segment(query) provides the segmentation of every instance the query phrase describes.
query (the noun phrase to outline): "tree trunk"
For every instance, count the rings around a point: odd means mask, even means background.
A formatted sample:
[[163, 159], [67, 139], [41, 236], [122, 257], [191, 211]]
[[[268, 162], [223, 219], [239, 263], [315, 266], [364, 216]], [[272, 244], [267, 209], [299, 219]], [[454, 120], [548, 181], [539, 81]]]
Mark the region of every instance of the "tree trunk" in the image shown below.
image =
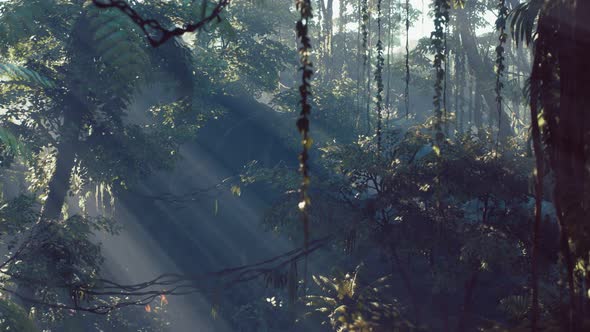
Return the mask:
[[362, 0], [359, 0], [358, 7], [358, 16], [357, 39], [357, 59], [356, 63], [357, 69], [356, 102], [355, 127], [357, 130], [360, 128], [361, 116], [361, 81], [363, 80], [364, 72], [361, 68], [361, 47], [361, 33], [362, 17], [361, 12]]
[[[553, 124], [557, 131], [556, 138], [552, 139], [552, 163], [556, 176], [555, 199], [561, 210], [560, 214], [561, 224], [567, 231], [568, 241], [571, 245], [572, 267], [579, 260], [588, 262], [588, 250], [585, 244], [590, 233], [590, 228], [587, 216], [590, 215], [590, 174], [588, 167], [590, 160], [590, 94], [590, 79], [587, 74], [590, 70], [590, 59], [586, 55], [590, 45], [587, 21], [590, 14], [590, 3], [586, 1], [578, 1], [563, 5], [546, 14], [548, 20], [556, 20], [549, 23], [560, 27], [554, 40], [557, 45], [559, 64], [560, 101], [557, 119]], [[573, 313], [571, 330], [578, 330], [584, 317], [580, 314], [581, 307], [571, 303]], [[570, 269], [568, 278], [572, 278]], [[569, 290], [576, 295], [575, 290]], [[587, 296], [585, 293], [578, 296]], [[551, 38], [550, 34], [545, 38]], [[538, 30], [542, 28], [540, 24]]]
[[366, 73], [367, 77], [366, 88], [366, 119], [367, 123], [366, 134], [369, 135], [371, 134], [371, 127], [370, 108], [370, 104], [372, 99], [371, 92], [371, 85], [372, 79], [371, 81], [372, 76], [371, 63], [372, 56], [371, 29], [371, 25], [370, 6], [368, 5], [367, 11], [369, 15], [367, 26], [368, 35], [367, 38], [367, 52]]
[[48, 190], [48, 195], [43, 207], [41, 219], [45, 220], [51, 220], [55, 221], [59, 219], [69, 188], [72, 169], [74, 168], [78, 139], [81, 129], [81, 124], [83, 109], [81, 108], [82, 104], [76, 97], [69, 95], [66, 99], [67, 105], [65, 105], [64, 112], [64, 123], [62, 127], [60, 140], [57, 146], [57, 157], [55, 170], [49, 183]]
[[469, 322], [471, 314], [471, 309], [474, 290], [477, 282], [479, 271], [475, 270], [477, 271], [472, 272], [470, 277], [465, 283], [465, 291], [462, 310], [459, 320], [457, 331], [462, 332], [467, 331], [468, 322]]
[[[81, 129], [81, 123], [83, 111], [82, 104], [80, 101], [71, 95], [67, 95], [64, 102], [63, 121], [59, 141], [57, 145], [57, 155], [56, 166], [48, 185], [48, 194], [42, 208], [40, 220], [43, 223], [54, 222], [59, 220], [61, 216], [61, 211], [65, 201], [70, 185], [71, 173], [74, 166], [78, 139]], [[17, 287], [16, 292], [25, 298], [30, 299], [36, 298], [34, 285], [29, 284], [25, 282], [17, 282]], [[20, 304], [28, 315], [32, 307], [32, 302], [23, 300]]]
[[[408, 272], [405, 268], [398, 255], [396, 248], [392, 246], [391, 250], [393, 259], [392, 263], [396, 265], [402, 280], [410, 298], [411, 303], [414, 310], [414, 315], [416, 323], [420, 325], [421, 319], [421, 306], [410, 276]], [[395, 272], [392, 267], [392, 273], [396, 273]]]
[[482, 102], [483, 95], [482, 94], [482, 86], [481, 81], [477, 80], [477, 75], [475, 78], [475, 86], [474, 91], [475, 97], [474, 95], [475, 101], [474, 99], [473, 117], [475, 126], [479, 129], [481, 129], [483, 124], [482, 119], [482, 115], [483, 111]]

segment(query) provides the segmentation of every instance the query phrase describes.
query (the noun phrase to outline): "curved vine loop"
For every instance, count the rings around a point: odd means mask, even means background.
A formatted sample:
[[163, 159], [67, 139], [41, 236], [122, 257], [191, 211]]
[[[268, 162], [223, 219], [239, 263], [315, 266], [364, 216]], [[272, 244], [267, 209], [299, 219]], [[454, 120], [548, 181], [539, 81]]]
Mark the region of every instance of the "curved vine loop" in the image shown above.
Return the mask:
[[[297, 38], [300, 44], [299, 48], [301, 77], [301, 83], [299, 87], [301, 109], [299, 118], [296, 123], [298, 129], [302, 137], [302, 150], [299, 156], [299, 169], [302, 176], [302, 181], [300, 189], [301, 198], [298, 206], [302, 214], [304, 241], [304, 249], [307, 250], [309, 243], [309, 223], [308, 208], [310, 204], [308, 189], [310, 181], [308, 160], [309, 158], [309, 150], [313, 141], [309, 135], [309, 117], [311, 113], [311, 106], [309, 101], [311, 93], [310, 90], [310, 82], [313, 75], [313, 69], [310, 57], [312, 48], [309, 33], [308, 25], [313, 15], [312, 12], [311, 0], [296, 0], [296, 7], [300, 14], [300, 18], [296, 24], [296, 32]], [[304, 264], [304, 281], [307, 275], [307, 258]]]
[[[210, 14], [201, 18], [198, 22], [186, 24], [183, 28], [178, 27], [173, 29], [165, 29], [156, 19], [145, 19], [124, 0], [92, 0], [93, 4], [99, 8], [117, 8], [125, 14], [136, 24], [137, 24], [146, 36], [150, 44], [154, 47], [160, 46], [172, 38], [181, 36], [186, 33], [193, 32], [205, 27], [205, 25], [215, 20], [220, 20], [219, 16], [224, 8], [229, 5], [230, 0], [220, 0], [215, 6]], [[202, 4], [207, 4], [204, 0]]]

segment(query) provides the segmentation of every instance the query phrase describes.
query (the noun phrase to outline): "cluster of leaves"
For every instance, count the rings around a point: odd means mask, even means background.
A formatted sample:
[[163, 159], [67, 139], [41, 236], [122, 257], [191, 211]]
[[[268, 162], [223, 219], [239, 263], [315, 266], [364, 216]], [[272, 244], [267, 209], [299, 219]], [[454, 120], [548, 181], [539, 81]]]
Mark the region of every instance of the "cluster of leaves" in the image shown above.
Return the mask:
[[[431, 299], [448, 298], [453, 303], [467, 291], [465, 287], [473, 279], [475, 288], [483, 292], [476, 280], [486, 284], [486, 302], [482, 314], [508, 315], [507, 310], [511, 310], [514, 324], [521, 323], [525, 316], [516, 317], [520, 309], [509, 308], [513, 297], [527, 292], [526, 276], [531, 257], [528, 250], [531, 240], [528, 228], [533, 202], [529, 187], [529, 170], [532, 162], [516, 142], [507, 153], [500, 155], [477, 135], [469, 133], [444, 142], [443, 154], [438, 157], [429, 138], [432, 127], [432, 121], [424, 125], [404, 123], [384, 135], [383, 152], [379, 158], [376, 153], [377, 137], [363, 137], [353, 144], [330, 143], [322, 148], [321, 176], [314, 181], [317, 198], [309, 209], [310, 221], [315, 234], [334, 234], [334, 258], [341, 264], [377, 254], [383, 256], [385, 266], [394, 266], [393, 275], [400, 279], [400, 284], [393, 287], [395, 295], [409, 288], [414, 293], [403, 300], [411, 303], [410, 312], [424, 310]], [[267, 215], [265, 223], [272, 230], [296, 236], [297, 214], [294, 208], [296, 198], [287, 192]], [[549, 235], [558, 229], [550, 208], [546, 208], [541, 255], [543, 272], [555, 268], [557, 260], [553, 251], [558, 245], [558, 239]], [[543, 282], [544, 317], [548, 319], [555, 310], [552, 304], [557, 301], [554, 277], [549, 272]], [[354, 317], [340, 318], [345, 311], [335, 310], [341, 303], [336, 296], [325, 295], [324, 303], [340, 303], [331, 309], [316, 304], [335, 325], [334, 330], [342, 327], [343, 319], [352, 324]], [[326, 278], [317, 280], [332, 291], [354, 279], [352, 275], [339, 281]], [[432, 184], [437, 175], [441, 178], [439, 196]], [[417, 324], [436, 324], [436, 318], [413, 321]], [[450, 323], [461, 324], [461, 315], [456, 315]], [[420, 275], [420, 278], [404, 279], [403, 275]], [[374, 267], [374, 274], [386, 267]], [[510, 287], [496, 281], [504, 279]], [[453, 307], [460, 312], [462, 303]], [[349, 253], [348, 257], [340, 255], [342, 251]]]
[[[319, 289], [321, 295], [307, 295], [305, 299], [307, 307], [321, 314], [323, 319], [328, 319], [330, 325], [334, 331], [357, 331], [362, 332], [379, 331], [385, 328], [392, 331], [410, 331], [414, 330], [413, 324], [403, 317], [403, 307], [385, 291], [391, 286], [387, 284], [389, 276], [382, 277], [370, 283], [364, 283], [359, 275], [360, 265], [351, 273], [341, 274], [337, 277], [313, 276], [313, 280]], [[310, 315], [314, 312], [307, 312], [306, 316]]]
[[2, 298], [4, 299], [0, 299], [0, 327], [2, 330], [9, 331], [36, 332], [38, 331], [33, 322], [28, 316], [26, 312], [20, 307], [14, 303], [9, 300]]
[[[96, 188], [97, 202], [107, 191], [113, 200], [114, 188], [121, 189], [155, 170], [170, 167], [174, 162], [180, 143], [192, 137], [210, 113], [196, 109], [194, 94], [195, 68], [190, 61], [192, 51], [183, 41], [177, 40], [157, 50], [151, 48], [133, 22], [117, 9], [97, 9], [91, 1], [14, 1], [1, 2], [0, 30], [3, 40], [0, 50], [0, 75], [2, 79], [0, 104], [3, 109], [0, 115], [2, 167], [16, 166], [18, 180], [28, 185], [34, 197], [3, 201], [0, 213], [5, 244], [12, 254], [3, 264], [2, 288], [15, 299], [35, 304], [37, 320], [50, 325], [57, 320], [72, 316], [71, 311], [85, 308], [105, 312], [126, 304], [128, 300], [92, 293], [99, 284], [103, 257], [94, 233], [116, 233], [118, 228], [107, 218], [86, 216], [84, 208], [91, 192]], [[63, 219], [45, 220], [38, 212], [52, 191], [51, 183], [62, 182], [64, 189], [57, 192], [65, 201], [79, 199], [83, 213], [69, 216], [67, 207], [61, 208]], [[137, 98], [150, 80], [158, 80], [156, 90], [185, 84], [190, 87], [177, 93], [146, 106]], [[74, 155], [70, 164], [59, 164], [60, 156], [70, 153]], [[24, 174], [16, 161], [27, 163]], [[163, 15], [147, 4], [143, 8]], [[171, 76], [178, 71], [192, 74]], [[52, 182], [60, 173], [66, 175]], [[172, 53], [176, 58], [166, 59]]]

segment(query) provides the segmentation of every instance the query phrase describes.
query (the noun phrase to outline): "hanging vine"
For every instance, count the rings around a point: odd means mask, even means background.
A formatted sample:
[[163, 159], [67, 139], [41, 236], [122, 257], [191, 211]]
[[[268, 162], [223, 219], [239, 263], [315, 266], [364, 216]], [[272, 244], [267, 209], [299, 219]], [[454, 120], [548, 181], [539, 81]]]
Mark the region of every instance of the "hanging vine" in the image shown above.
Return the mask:
[[[391, 104], [390, 100], [391, 90], [391, 54], [390, 50], [392, 49], [392, 33], [393, 23], [392, 25], [393, 12], [394, 0], [389, 0], [388, 4], [387, 25], [388, 28], [386, 40], [387, 40], [387, 47], [386, 45], [387, 52], [387, 56], [385, 61], [386, 75], [387, 78], [385, 86], [385, 100], [384, 104], [387, 109], [387, 118], [390, 119], [391, 117]], [[402, 9], [401, 8], [401, 0], [398, 0], [398, 8]], [[398, 17], [398, 21], [401, 22], [401, 10]]]
[[368, 0], [362, 0], [362, 9], [361, 7], [363, 21], [362, 19], [363, 47], [364, 54], [363, 63], [363, 67], [366, 71], [366, 97], [366, 125], [367, 123], [366, 132], [370, 133], [371, 129], [370, 107], [371, 101], [371, 56], [372, 50], [370, 40], [370, 18], [369, 5]]
[[[310, 57], [312, 48], [309, 33], [309, 22], [313, 16], [311, 2], [310, 0], [296, 0], [296, 7], [300, 14], [300, 18], [296, 24], [296, 33], [300, 46], [299, 46], [301, 78], [301, 83], [299, 88], [301, 109], [299, 118], [296, 124], [299, 131], [302, 137], [302, 150], [299, 156], [299, 167], [302, 178], [300, 193], [301, 197], [298, 206], [302, 214], [304, 241], [304, 248], [307, 252], [309, 245], [309, 223], [308, 208], [310, 203], [310, 199], [308, 193], [308, 188], [310, 181], [308, 161], [309, 157], [309, 149], [312, 143], [312, 139], [309, 135], [309, 117], [311, 113], [311, 106], [309, 102], [310, 94], [310, 83], [313, 73], [312, 63]], [[306, 259], [304, 275], [307, 276], [307, 261]]]
[[405, 78], [405, 82], [404, 99], [405, 105], [406, 119], [409, 115], [409, 86], [410, 78], [409, 55], [409, 29], [410, 25], [409, 12], [409, 0], [406, 0], [405, 5], [405, 28], [406, 32], [405, 51], [406, 52], [405, 57], [405, 67], [406, 73]]
[[382, 0], [378, 0], [377, 5], [377, 13], [378, 39], [376, 47], [377, 51], [377, 63], [375, 73], [375, 78], [377, 86], [376, 100], [377, 118], [377, 126], [376, 130], [377, 140], [377, 150], [379, 156], [381, 152], [382, 110], [383, 92], [384, 87], [383, 82], [382, 76], [384, 64], [383, 50], [383, 46], [381, 38], [382, 16], [381, 18], [382, 13], [381, 10]]
[[369, 21], [368, 4], [368, 0], [361, 0], [361, 33], [362, 37], [363, 59], [363, 65], [366, 66], [368, 61], [367, 51], [368, 47], [368, 33], [369, 35], [368, 28]]
[[449, 24], [447, 23], [444, 30], [443, 44], [444, 50], [443, 85], [443, 99], [442, 104], [444, 124], [444, 133], [448, 135], [448, 123], [447, 102], [447, 83], [448, 62], [447, 60], [449, 56], [449, 51], [447, 45], [447, 39]]
[[505, 4], [505, 0], [499, 0], [498, 5], [498, 16], [495, 24], [500, 36], [498, 38], [499, 43], [496, 49], [496, 59], [495, 63], [496, 67], [496, 81], [495, 88], [498, 117], [498, 130], [496, 142], [496, 153], [497, 155], [499, 144], [502, 109], [502, 93], [503, 83], [501, 81], [505, 67], [504, 62], [505, 59], [504, 54], [504, 45], [508, 36], [505, 32], [507, 16], [508, 16], [508, 10]]
[[446, 63], [445, 52], [445, 27], [448, 23], [449, 19], [449, 4], [448, 0], [434, 0], [434, 30], [431, 35], [432, 46], [435, 54], [434, 59], [435, 81], [434, 86], [435, 94], [433, 98], [434, 113], [435, 117], [434, 122], [434, 139], [433, 146], [437, 155], [440, 155], [440, 151], [444, 136], [442, 131], [443, 83], [445, 75], [444, 63]]

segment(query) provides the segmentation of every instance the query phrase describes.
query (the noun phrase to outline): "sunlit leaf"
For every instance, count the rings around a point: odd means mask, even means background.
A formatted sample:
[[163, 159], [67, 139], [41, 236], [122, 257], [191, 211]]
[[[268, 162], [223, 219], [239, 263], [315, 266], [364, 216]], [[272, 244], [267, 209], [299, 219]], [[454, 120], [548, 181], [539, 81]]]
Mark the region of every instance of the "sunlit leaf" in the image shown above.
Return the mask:
[[441, 153], [440, 147], [437, 145], [433, 145], [433, 147], [432, 147], [434, 152], [435, 152], [436, 155], [440, 157]]
[[231, 193], [237, 196], [241, 196], [241, 188], [239, 186], [235, 185], [233, 185], [230, 189]]

